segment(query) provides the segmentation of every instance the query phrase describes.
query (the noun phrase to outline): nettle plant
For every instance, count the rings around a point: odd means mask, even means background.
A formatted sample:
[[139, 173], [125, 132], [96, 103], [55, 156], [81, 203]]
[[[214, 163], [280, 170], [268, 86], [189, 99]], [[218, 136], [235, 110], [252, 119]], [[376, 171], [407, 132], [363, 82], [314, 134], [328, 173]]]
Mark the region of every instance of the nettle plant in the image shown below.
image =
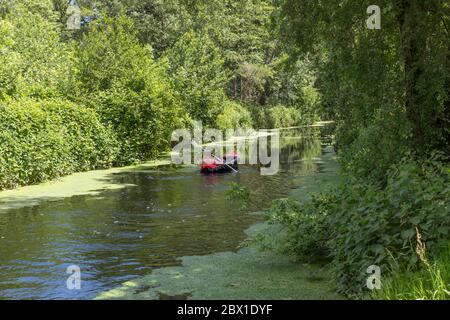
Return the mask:
[[448, 239], [450, 227], [450, 173], [443, 165], [439, 156], [435, 155], [431, 160], [417, 161], [406, 155], [397, 167], [392, 167], [388, 174], [387, 185], [384, 189], [378, 185], [348, 177], [341, 185], [335, 186], [321, 193], [312, 195], [309, 200], [303, 202], [287, 199], [275, 201], [269, 213], [269, 222], [281, 226], [283, 231], [274, 233], [269, 236], [259, 236], [259, 241], [266, 249], [280, 251], [300, 260], [331, 259], [335, 282], [339, 291], [349, 296], [360, 296], [367, 292], [367, 268], [372, 265], [380, 266], [382, 273], [382, 280], [395, 270], [400, 272], [426, 267], [429, 260], [433, 258], [439, 242]]

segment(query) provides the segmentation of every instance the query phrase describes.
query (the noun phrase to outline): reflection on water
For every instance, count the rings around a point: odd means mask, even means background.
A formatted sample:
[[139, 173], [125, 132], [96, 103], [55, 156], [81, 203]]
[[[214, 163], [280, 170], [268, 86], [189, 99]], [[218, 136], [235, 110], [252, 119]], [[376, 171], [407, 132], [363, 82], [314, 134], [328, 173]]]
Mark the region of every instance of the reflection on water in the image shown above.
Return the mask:
[[[261, 176], [258, 166], [241, 166], [239, 174], [200, 175], [197, 168], [168, 166], [155, 170], [122, 173], [111, 175], [110, 179], [116, 182], [135, 185], [121, 190], [104, 191], [98, 195], [75, 196], [59, 201], [45, 203], [34, 207], [12, 210], [0, 216], [0, 299], [89, 299], [128, 280], [150, 273], [153, 268], [179, 264], [177, 257], [189, 255], [204, 255], [214, 252], [235, 250], [245, 236], [243, 231], [259, 219], [258, 215], [242, 214], [237, 207], [225, 199], [224, 192], [231, 181], [248, 186], [252, 194], [252, 212], [266, 209], [272, 199], [287, 195], [295, 185], [295, 177], [314, 174], [319, 168], [315, 160], [321, 155], [321, 145], [317, 131], [299, 133], [294, 130], [286, 130], [281, 138], [280, 171], [276, 176]], [[82, 290], [66, 290], [66, 268], [70, 265], [77, 265], [81, 268]]]

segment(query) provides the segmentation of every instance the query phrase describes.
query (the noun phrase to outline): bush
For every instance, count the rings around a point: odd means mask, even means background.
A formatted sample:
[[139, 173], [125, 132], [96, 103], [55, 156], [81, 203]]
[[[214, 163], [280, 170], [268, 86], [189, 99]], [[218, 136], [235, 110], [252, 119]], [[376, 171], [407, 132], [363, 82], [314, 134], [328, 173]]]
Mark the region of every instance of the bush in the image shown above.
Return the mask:
[[225, 195], [227, 199], [233, 202], [239, 203], [240, 205], [240, 210], [246, 210], [249, 206], [251, 194], [247, 186], [241, 186], [235, 182], [231, 182], [230, 185], [230, 189], [226, 190]]
[[46, 100], [42, 101], [26, 100], [20, 100], [0, 105], [0, 189], [7, 189], [29, 184], [37, 183], [79, 171], [110, 167], [117, 154], [116, 141], [112, 132], [100, 123], [96, 114], [92, 110], [84, 108], [63, 100]]
[[411, 147], [405, 142], [408, 138], [409, 130], [406, 119], [399, 121], [399, 116], [380, 113], [374, 120], [372, 124], [359, 128], [346, 127], [340, 124], [337, 131], [338, 151], [343, 169], [345, 173], [350, 173], [356, 177], [380, 182], [385, 185], [387, 178], [387, 173], [392, 164], [399, 162], [403, 155]]
[[229, 75], [225, 68], [223, 57], [220, 50], [211, 38], [208, 32], [190, 30], [180, 37], [173, 47], [167, 50], [165, 54], [169, 62], [170, 67], [168, 71], [175, 90], [179, 96], [184, 109], [188, 112], [190, 117], [193, 119], [202, 121], [204, 126], [213, 126], [215, 121], [221, 112], [224, 102], [227, 98], [225, 94], [225, 88], [229, 79]]
[[119, 142], [120, 151], [115, 164], [124, 165], [154, 158], [169, 147], [171, 134], [174, 129], [182, 127], [187, 112], [182, 110], [180, 100], [173, 88], [173, 84], [167, 73], [168, 65], [167, 59], [160, 59], [157, 63], [153, 60], [151, 47], [141, 45], [136, 36], [136, 31], [131, 20], [123, 15], [114, 19], [105, 17], [92, 23], [78, 44], [76, 55], [77, 59], [77, 69], [72, 80], [75, 94], [74, 99], [97, 111], [102, 123], [112, 128]]
[[48, 0], [42, 1], [20, 0], [22, 1], [3, 1], [8, 8], [7, 13], [0, 18], [0, 100], [9, 97], [22, 97], [45, 98], [58, 96], [65, 85], [71, 63], [68, 47], [61, 39], [61, 30], [57, 23], [57, 15], [53, 10], [53, 2]]
[[[270, 220], [285, 226], [287, 230], [280, 242], [284, 244], [284, 250], [299, 258], [328, 254], [332, 261], [337, 288], [340, 292], [351, 296], [363, 294], [367, 277], [366, 269], [372, 265], [378, 265], [385, 271], [394, 269], [401, 270], [414, 270], [423, 265], [427, 254], [435, 251], [437, 242], [448, 239], [450, 227], [450, 174], [440, 163], [438, 156], [429, 160], [417, 161], [406, 156], [397, 166], [390, 169], [386, 187], [355, 180], [348, 177], [345, 183], [320, 195], [313, 196], [310, 201], [294, 205], [282, 206], [277, 205], [271, 212]], [[425, 242], [425, 249], [419, 245]]]
[[160, 83], [154, 83], [154, 86], [145, 91], [135, 92], [126, 88], [113, 88], [107, 91], [100, 92], [92, 97], [88, 104], [97, 110], [102, 123], [112, 127], [119, 143], [120, 151], [115, 163], [117, 165], [124, 165], [139, 162], [157, 157], [162, 151], [167, 150], [170, 146], [170, 139], [172, 131], [183, 126], [183, 119], [178, 100], [172, 94], [170, 90], [164, 90], [164, 85]]
[[319, 195], [313, 195], [310, 202], [302, 204], [297, 201], [288, 198], [284, 199], [279, 199], [273, 202], [268, 216], [270, 223], [283, 226], [282, 232], [277, 231], [278, 235], [277, 234], [274, 240], [273, 235], [265, 236], [260, 235], [258, 241], [266, 249], [290, 256], [294, 260], [300, 260], [314, 262], [327, 259], [329, 255], [329, 248], [327, 243], [330, 238], [328, 220], [328, 213], [327, 202]]
[[292, 127], [301, 125], [306, 124], [307, 118], [303, 119], [301, 112], [297, 109], [293, 107], [278, 106], [264, 107], [254, 105], [248, 107], [251, 114], [254, 123], [256, 127], [261, 128], [271, 129], [276, 128], [281, 128]]
[[297, 126], [302, 123], [301, 119], [301, 115], [299, 111], [292, 107], [276, 106], [269, 109], [267, 119], [269, 128], [281, 128]]
[[240, 128], [251, 128], [253, 124], [252, 118], [250, 112], [244, 107], [234, 102], [228, 101], [225, 106], [221, 114], [217, 117], [216, 122], [217, 127], [222, 130]]

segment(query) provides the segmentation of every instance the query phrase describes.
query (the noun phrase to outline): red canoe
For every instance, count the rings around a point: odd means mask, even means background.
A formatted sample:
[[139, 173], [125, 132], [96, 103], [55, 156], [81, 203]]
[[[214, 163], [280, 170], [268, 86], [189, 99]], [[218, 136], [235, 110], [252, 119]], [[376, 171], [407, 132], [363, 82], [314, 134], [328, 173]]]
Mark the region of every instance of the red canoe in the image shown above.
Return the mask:
[[233, 170], [237, 171], [238, 167], [238, 158], [237, 154], [233, 152], [226, 155], [221, 159], [217, 158], [204, 158], [200, 166], [201, 172], [205, 174], [220, 173], [224, 173], [233, 171]]

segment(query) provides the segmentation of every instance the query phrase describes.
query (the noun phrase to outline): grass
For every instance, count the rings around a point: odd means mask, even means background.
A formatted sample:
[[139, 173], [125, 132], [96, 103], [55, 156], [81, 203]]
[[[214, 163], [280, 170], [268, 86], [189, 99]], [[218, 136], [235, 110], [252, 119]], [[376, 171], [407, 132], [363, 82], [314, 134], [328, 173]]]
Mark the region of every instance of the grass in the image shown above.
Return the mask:
[[373, 296], [375, 299], [394, 300], [450, 300], [450, 243], [446, 243], [434, 258], [432, 262], [419, 271], [398, 272], [393, 272], [389, 280], [383, 282], [381, 290], [375, 290]]

